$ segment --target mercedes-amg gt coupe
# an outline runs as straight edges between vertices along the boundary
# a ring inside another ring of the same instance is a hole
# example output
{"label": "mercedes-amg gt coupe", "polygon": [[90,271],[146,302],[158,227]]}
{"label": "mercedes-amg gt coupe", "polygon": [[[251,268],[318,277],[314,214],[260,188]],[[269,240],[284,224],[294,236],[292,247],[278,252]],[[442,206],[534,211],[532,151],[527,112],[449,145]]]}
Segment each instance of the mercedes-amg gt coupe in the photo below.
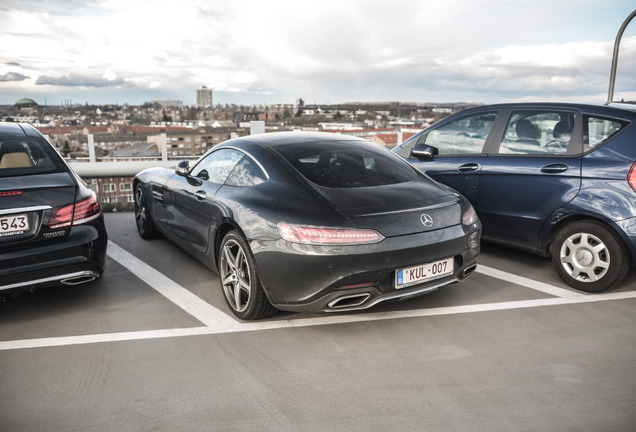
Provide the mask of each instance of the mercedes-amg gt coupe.
{"label": "mercedes-amg gt coupe", "polygon": [[226,302],[233,313],[241,319],[259,319],[280,310],[314,312],[350,311],[367,308],[385,300],[418,295],[464,279],[475,269],[480,246],[481,223],[469,202],[455,191],[426,177],[401,158],[378,145],[359,138],[327,133],[280,132],[255,135],[233,139],[214,147],[191,166],[187,161],[179,162],[176,169],[152,168],[141,172],[134,179],[136,225],[142,238],[150,238],[162,234],[218,273]]}

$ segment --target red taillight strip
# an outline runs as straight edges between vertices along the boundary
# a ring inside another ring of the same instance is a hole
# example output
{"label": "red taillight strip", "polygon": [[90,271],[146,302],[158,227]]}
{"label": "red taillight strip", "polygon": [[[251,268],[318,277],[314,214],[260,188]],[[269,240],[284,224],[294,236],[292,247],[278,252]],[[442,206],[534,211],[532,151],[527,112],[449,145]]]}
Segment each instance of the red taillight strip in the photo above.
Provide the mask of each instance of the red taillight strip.
{"label": "red taillight strip", "polygon": [[381,241],[385,238],[376,231],[367,229],[331,228],[299,225],[283,223],[278,223],[278,229],[283,239],[291,242],[298,243],[321,245],[330,245],[335,244],[350,245],[376,243]]}
{"label": "red taillight strip", "polygon": [[636,192],[636,163],[635,161],[631,168],[627,177],[627,180],[632,189]]}
{"label": "red taillight strip", "polygon": [[0,197],[11,196],[15,196],[20,195],[24,192],[20,191],[8,191],[4,192],[0,192]]}
{"label": "red taillight strip", "polygon": [[98,218],[101,214],[101,209],[96,195],[93,191],[88,198],[78,202],[74,205],[72,204],[54,209],[52,212],[49,222],[49,229],[57,229],[73,225],[77,225],[89,222]]}

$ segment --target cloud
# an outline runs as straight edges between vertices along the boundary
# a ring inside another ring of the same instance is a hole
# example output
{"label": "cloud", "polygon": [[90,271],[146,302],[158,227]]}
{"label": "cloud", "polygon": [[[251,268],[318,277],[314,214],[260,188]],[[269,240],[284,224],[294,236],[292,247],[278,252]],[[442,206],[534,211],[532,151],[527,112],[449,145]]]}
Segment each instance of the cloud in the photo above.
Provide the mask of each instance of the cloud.
{"label": "cloud", "polygon": [[0,75],[0,82],[21,81],[23,81],[29,78],[29,77],[23,74],[15,72],[9,72],[3,75]]}
{"label": "cloud", "polygon": [[97,77],[85,76],[74,74],[69,74],[71,75],[58,77],[40,76],[36,81],[35,85],[47,85],[69,87],[118,87],[126,84],[124,80],[110,79],[102,77]]}
{"label": "cloud", "polygon": [[[81,98],[106,97],[135,103],[165,97],[193,103],[196,89],[203,85],[213,88],[219,102],[245,101],[279,103],[292,101],[299,97],[309,101],[337,103],[353,100],[451,101],[456,100],[495,101],[507,98],[599,94],[607,88],[612,41],[621,22],[634,7],[626,0],[618,0],[610,6],[593,0],[524,0],[522,9],[516,2],[448,0],[398,0],[394,2],[369,2],[365,0],[325,0],[311,5],[295,0],[271,0],[263,3],[250,0],[180,0],[178,8],[164,0],[67,0],[58,3],[47,0],[0,0],[0,99],[6,99],[19,89],[19,94],[79,94]],[[636,41],[627,34],[622,48],[616,89],[636,90]],[[12,73],[39,78],[7,83]],[[175,31],[167,31],[177,23],[187,23]]]}

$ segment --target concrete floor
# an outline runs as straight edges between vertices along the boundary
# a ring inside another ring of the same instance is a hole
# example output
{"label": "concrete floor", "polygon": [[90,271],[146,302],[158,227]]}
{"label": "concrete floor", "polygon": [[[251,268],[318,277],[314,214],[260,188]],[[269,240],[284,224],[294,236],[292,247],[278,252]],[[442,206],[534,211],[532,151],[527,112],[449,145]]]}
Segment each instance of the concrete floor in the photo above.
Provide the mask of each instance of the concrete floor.
{"label": "concrete floor", "polygon": [[364,312],[344,315],[309,315],[281,313],[261,323],[241,323],[232,317],[223,300],[217,277],[164,239],[144,242],[136,235],[132,213],[106,215],[112,248],[105,277],[88,285],[39,291],[0,303],[0,431],[175,431],[235,431],[629,431],[636,425],[636,280],[633,270],[621,288],[593,296],[572,291],[560,281],[547,260],[507,249],[486,245],[480,258],[481,270],[466,281],[411,300],[384,304]]}

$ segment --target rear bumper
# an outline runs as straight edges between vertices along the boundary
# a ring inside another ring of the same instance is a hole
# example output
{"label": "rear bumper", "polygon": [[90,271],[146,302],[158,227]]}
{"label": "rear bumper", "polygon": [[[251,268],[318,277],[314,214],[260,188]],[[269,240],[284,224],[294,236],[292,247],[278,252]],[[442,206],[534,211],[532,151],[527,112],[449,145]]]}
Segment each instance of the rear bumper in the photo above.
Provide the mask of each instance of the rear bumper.
{"label": "rear bumper", "polygon": [[50,286],[63,285],[74,285],[90,281],[100,277],[104,270],[107,245],[107,236],[102,217],[94,223],[73,227],[69,235],[65,237],[18,247],[0,249],[0,295],[13,291],[21,291]]}
{"label": "rear bumper", "polygon": [[377,285],[355,289],[350,289],[345,292],[341,291],[334,291],[310,303],[298,304],[274,304],[277,309],[298,312],[316,313],[323,312],[343,312],[367,309],[384,301],[413,297],[425,294],[436,290],[439,288],[452,283],[461,282],[471,274],[477,267],[477,263],[472,263],[462,269],[459,275],[455,275],[439,279],[426,283],[403,289],[386,292],[380,291]]}
{"label": "rear bumper", "polygon": [[[388,238],[377,244],[356,246],[311,246],[295,244],[282,241],[267,243],[252,242],[252,247],[258,272],[269,300],[277,309],[298,312],[327,312],[348,311],[365,309],[385,300],[414,296],[435,290],[444,285],[461,281],[470,275],[476,267],[476,259],[479,252],[479,227],[467,233],[459,226],[431,232]],[[397,269],[438,261],[446,258],[453,258],[454,270],[452,274],[439,279],[426,280],[419,284],[403,288],[396,288],[395,283]]]}

